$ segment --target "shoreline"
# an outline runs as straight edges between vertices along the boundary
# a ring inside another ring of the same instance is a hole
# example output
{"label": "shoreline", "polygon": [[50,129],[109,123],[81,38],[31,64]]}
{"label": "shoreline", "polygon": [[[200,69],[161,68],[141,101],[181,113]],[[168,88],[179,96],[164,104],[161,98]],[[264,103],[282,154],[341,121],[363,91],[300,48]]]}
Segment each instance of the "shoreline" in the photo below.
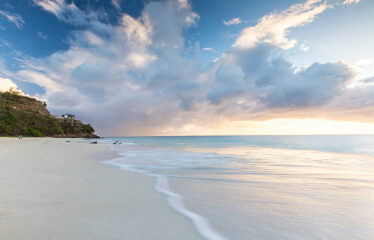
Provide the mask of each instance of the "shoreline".
{"label": "shoreline", "polygon": [[31,239],[39,240],[50,239],[175,239],[202,239],[198,234],[190,221],[169,207],[166,197],[154,191],[155,179],[140,174],[128,172],[102,163],[116,157],[115,152],[110,150],[110,145],[102,144],[89,144],[85,139],[27,138],[20,140],[13,138],[0,138],[0,203],[0,235],[0,239],[14,240]]}
{"label": "shoreline", "polygon": [[[209,221],[199,214],[192,211],[186,207],[184,201],[184,197],[177,193],[171,190],[169,186],[169,177],[163,175],[152,173],[146,171],[140,170],[117,163],[118,160],[121,160],[121,156],[110,160],[103,163],[115,167],[124,171],[143,175],[155,179],[156,183],[154,183],[154,191],[164,195],[168,203],[169,207],[179,214],[183,216],[189,220],[193,225],[195,229],[203,239],[220,240],[226,240],[226,238],[220,235],[211,225]],[[111,145],[111,149],[116,152],[120,156],[120,152],[117,152]]]}

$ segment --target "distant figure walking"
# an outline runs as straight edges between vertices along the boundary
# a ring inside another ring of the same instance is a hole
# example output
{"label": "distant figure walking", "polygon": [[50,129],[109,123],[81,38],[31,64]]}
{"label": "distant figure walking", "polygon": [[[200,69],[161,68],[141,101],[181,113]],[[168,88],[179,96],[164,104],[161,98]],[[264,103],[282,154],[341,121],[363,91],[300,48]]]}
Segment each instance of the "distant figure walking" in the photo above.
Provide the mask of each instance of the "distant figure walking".
{"label": "distant figure walking", "polygon": [[23,135],[21,134],[18,136],[19,140],[22,140],[23,139]]}

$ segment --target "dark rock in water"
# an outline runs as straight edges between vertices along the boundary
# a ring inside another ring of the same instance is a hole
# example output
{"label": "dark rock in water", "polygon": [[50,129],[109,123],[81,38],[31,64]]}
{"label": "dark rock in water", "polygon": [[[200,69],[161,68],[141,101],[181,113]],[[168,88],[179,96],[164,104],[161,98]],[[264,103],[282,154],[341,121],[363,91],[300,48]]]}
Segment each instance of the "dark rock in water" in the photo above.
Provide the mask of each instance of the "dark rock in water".
{"label": "dark rock in water", "polygon": [[94,141],[89,144],[98,144],[98,142],[96,141]]}

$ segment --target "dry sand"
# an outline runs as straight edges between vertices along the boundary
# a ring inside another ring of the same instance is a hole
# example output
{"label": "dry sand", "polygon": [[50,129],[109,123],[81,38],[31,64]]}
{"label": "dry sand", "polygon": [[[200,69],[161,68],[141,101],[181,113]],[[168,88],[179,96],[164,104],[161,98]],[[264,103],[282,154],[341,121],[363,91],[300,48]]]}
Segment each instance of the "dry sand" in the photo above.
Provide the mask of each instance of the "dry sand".
{"label": "dry sand", "polygon": [[103,164],[102,161],[114,158],[115,154],[111,152],[108,145],[97,145],[89,144],[83,140],[75,139],[68,143],[65,139],[39,138],[25,138],[21,140],[13,138],[0,138],[0,240],[111,240],[164,239],[200,239],[189,220],[175,212],[169,207],[164,196],[154,191],[154,178],[128,172]]}

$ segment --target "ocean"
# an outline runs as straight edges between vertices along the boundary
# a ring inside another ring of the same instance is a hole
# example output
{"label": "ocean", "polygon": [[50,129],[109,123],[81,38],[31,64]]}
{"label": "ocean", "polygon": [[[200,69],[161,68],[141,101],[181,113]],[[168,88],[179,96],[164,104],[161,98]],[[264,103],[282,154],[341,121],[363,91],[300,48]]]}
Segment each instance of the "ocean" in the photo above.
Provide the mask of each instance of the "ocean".
{"label": "ocean", "polygon": [[155,190],[166,195],[170,206],[189,219],[204,239],[221,240],[226,239],[247,240],[367,240],[374,239],[374,136],[199,136],[195,137],[141,137],[103,138],[100,143],[112,143],[119,140],[122,144],[112,145],[114,151],[118,152],[119,157],[106,163],[119,167],[125,170],[147,175],[157,179]]}

